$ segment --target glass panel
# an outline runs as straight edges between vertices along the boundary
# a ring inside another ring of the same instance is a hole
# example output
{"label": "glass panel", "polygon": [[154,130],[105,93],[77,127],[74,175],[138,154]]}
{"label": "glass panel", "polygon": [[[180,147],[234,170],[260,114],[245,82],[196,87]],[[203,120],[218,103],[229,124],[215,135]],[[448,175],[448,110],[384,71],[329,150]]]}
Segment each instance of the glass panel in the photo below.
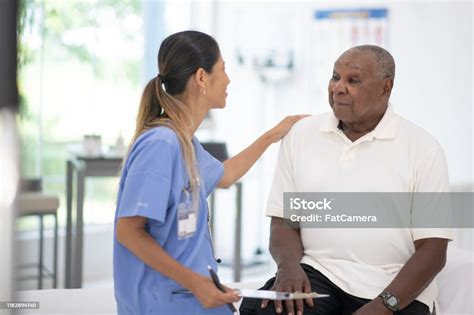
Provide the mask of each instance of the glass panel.
{"label": "glass panel", "polygon": [[[60,196],[60,223],[65,222],[65,181],[66,161],[71,154],[67,152],[71,143],[81,143],[85,134],[100,134],[106,151],[120,135],[129,140],[134,127],[134,120],[141,92],[140,71],[144,52],[142,6],[140,1],[107,0],[95,1],[68,1],[56,0],[40,1],[32,0],[22,2],[20,31],[21,47],[19,79],[23,108],[19,123],[22,137],[22,177],[42,177],[44,191]],[[86,187],[85,222],[106,223],[113,221],[113,209],[117,180],[113,179],[87,179]],[[35,220],[23,220],[19,229],[37,228]]]}

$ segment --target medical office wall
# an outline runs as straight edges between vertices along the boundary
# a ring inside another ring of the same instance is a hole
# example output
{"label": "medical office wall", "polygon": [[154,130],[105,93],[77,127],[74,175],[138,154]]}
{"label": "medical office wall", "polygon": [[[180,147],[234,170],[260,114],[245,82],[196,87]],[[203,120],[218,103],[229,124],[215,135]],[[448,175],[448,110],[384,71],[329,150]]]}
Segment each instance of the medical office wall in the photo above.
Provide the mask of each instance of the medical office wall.
{"label": "medical office wall", "polygon": [[[471,1],[416,1],[408,2],[378,1],[324,2],[320,1],[280,2],[217,1],[213,14],[215,18],[213,32],[220,44],[228,72],[232,81],[228,89],[227,109],[213,113],[219,140],[227,141],[231,154],[235,154],[259,134],[270,127],[285,115],[302,113],[319,114],[330,110],[327,100],[327,84],[332,73],[332,64],[341,53],[352,45],[350,31],[356,26],[357,31],[367,29],[374,34],[369,40],[362,39],[363,32],[355,44],[377,43],[386,48],[393,54],[397,67],[394,89],[391,98],[395,111],[430,132],[440,143],[446,152],[452,184],[471,184],[473,180],[473,161],[472,58],[472,24],[473,6]],[[263,217],[265,204],[273,173],[278,146],[274,146],[244,179],[244,223],[244,254],[251,256],[256,248],[267,246],[269,220]],[[379,19],[342,19],[331,24],[335,29],[326,30],[325,34],[330,37],[324,40],[317,36],[322,22],[316,13],[323,11],[336,12],[358,10],[369,12],[384,12],[384,16]],[[225,252],[225,226],[223,226],[218,238],[218,249]],[[346,38],[345,42],[332,37],[342,35]]]}

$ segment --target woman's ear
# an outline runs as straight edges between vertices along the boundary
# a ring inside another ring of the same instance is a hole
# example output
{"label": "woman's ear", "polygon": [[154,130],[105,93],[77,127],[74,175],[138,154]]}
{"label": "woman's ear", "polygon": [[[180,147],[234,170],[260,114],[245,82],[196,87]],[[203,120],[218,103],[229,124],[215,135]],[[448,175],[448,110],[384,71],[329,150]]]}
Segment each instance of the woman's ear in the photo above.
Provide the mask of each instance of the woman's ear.
{"label": "woman's ear", "polygon": [[207,78],[207,74],[205,70],[203,68],[199,68],[196,72],[194,78],[196,82],[200,89],[206,89]]}

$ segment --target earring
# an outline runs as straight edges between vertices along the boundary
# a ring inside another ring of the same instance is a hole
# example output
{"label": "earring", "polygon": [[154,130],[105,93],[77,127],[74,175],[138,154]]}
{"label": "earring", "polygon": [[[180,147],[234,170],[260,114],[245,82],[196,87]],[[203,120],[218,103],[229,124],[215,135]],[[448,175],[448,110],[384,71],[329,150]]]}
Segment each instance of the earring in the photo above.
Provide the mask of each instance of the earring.
{"label": "earring", "polygon": [[203,89],[203,95],[206,95],[206,89]]}

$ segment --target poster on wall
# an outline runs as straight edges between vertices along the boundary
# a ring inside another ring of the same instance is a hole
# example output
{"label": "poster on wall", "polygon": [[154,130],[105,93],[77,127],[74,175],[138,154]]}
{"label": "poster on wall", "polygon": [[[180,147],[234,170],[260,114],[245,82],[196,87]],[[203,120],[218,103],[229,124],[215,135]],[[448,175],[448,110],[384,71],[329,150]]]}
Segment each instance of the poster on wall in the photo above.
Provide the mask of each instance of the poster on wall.
{"label": "poster on wall", "polygon": [[327,92],[326,88],[333,69],[334,61],[339,57],[341,53],[351,47],[359,45],[368,44],[377,45],[389,49],[389,11],[385,8],[354,8],[352,9],[319,9],[314,11],[313,19],[314,21],[311,33],[311,59],[314,64],[311,69],[315,69],[314,77],[315,81],[312,90],[316,93],[315,97],[319,104],[327,104]]}

